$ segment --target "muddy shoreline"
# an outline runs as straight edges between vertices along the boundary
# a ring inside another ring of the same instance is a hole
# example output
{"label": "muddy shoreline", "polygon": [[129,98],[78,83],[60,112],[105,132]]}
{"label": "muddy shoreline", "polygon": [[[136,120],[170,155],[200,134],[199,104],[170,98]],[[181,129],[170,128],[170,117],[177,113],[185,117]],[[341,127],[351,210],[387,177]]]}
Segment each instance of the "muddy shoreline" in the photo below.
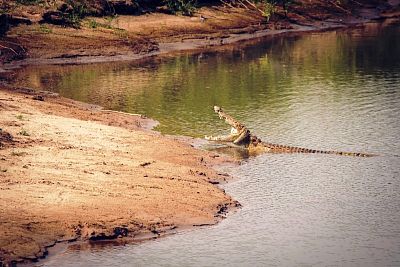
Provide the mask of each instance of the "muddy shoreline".
{"label": "muddy shoreline", "polygon": [[[0,225],[0,262],[7,266],[21,262],[36,261],[47,256],[49,248],[54,248],[60,243],[108,240],[133,241],[147,234],[149,239],[162,236],[189,227],[214,224],[224,217],[226,212],[240,205],[214,185],[226,181],[227,176],[214,170],[213,166],[231,161],[216,154],[195,149],[178,138],[166,137],[146,130],[152,122],[139,116],[103,110],[97,106],[81,103],[44,92],[19,91],[4,85],[0,85],[0,108],[2,133],[10,133],[12,140],[1,139],[0,158],[0,188],[2,195],[0,202],[0,211],[5,215]],[[11,62],[1,67],[6,73],[22,66],[42,64],[86,64],[90,63],[142,59],[147,57],[178,53],[185,50],[196,51],[211,47],[218,49],[243,41],[273,35],[331,30],[356,26],[373,20],[399,16],[396,10],[392,15],[387,13],[369,18],[314,22],[309,25],[286,24],[285,29],[256,29],[243,33],[214,34],[211,38],[187,36],[176,42],[177,36],[159,42],[159,50],[140,54],[129,52],[113,55],[80,55],[72,53],[59,57],[48,58],[41,56]],[[97,190],[103,190],[96,177],[101,177],[100,182],[105,183],[107,190],[97,195]],[[81,141],[87,133],[91,133],[91,139]],[[76,179],[82,179],[82,184],[75,185]],[[114,216],[121,211],[127,215]],[[154,194],[153,190],[167,190]],[[179,197],[178,203],[170,200]],[[132,213],[132,205],[137,205]],[[132,149],[137,155],[131,155]],[[110,145],[105,148],[102,143]]]}

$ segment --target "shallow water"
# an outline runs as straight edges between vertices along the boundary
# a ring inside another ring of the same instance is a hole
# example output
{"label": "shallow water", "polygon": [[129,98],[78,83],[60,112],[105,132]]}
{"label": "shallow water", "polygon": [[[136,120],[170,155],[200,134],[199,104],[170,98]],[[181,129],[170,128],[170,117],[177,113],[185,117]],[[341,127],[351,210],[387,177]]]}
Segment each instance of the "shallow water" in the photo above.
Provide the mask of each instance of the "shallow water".
{"label": "shallow water", "polygon": [[155,58],[146,62],[75,66],[31,67],[20,71],[17,84],[58,92],[65,96],[119,110],[145,114],[160,121],[159,130],[165,133],[195,136],[224,133],[228,127],[212,112],[212,106],[218,104],[244,123],[263,140],[276,143],[314,148],[375,153],[378,157],[362,158],[307,154],[267,154],[248,159],[239,167],[226,170],[238,179],[223,186],[225,190],[242,204],[243,208],[216,226],[187,231],[157,240],[123,246],[91,247],[77,250],[72,247],[40,264],[46,266],[400,266],[400,146],[398,140],[400,133],[400,26],[385,22],[369,24],[363,28],[285,37],[268,38],[249,45],[243,44],[217,52],[208,51],[194,55],[183,54],[172,57]]}

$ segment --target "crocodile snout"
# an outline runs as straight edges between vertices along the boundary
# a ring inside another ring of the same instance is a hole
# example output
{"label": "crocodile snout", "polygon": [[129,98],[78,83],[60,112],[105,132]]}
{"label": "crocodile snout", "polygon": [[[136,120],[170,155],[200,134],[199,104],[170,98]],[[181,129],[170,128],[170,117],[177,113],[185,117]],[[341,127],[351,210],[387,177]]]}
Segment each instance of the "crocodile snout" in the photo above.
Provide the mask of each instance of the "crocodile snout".
{"label": "crocodile snout", "polygon": [[214,106],[214,110],[217,114],[218,113],[223,110],[219,107],[218,106]]}

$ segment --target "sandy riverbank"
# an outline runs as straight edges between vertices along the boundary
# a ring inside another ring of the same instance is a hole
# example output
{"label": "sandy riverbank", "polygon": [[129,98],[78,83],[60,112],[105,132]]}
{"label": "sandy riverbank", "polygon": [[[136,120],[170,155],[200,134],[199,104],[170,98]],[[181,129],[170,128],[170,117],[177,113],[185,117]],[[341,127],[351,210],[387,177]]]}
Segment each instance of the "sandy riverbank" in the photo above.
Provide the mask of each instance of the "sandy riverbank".
{"label": "sandy riverbank", "polygon": [[[212,153],[197,150],[185,143],[148,131],[145,126],[149,121],[138,116],[102,111],[97,107],[43,94],[45,101],[33,100],[35,95],[15,92],[0,87],[0,126],[1,130],[0,167],[0,261],[7,262],[36,259],[46,254],[46,247],[63,240],[91,240],[124,237],[134,237],[141,233],[151,233],[157,235],[173,228],[214,223],[218,221],[222,211],[237,204],[214,184],[227,178],[210,167],[226,161]],[[224,44],[256,37],[260,34],[282,33],[300,27],[307,27],[311,30],[342,27],[374,18],[397,16],[399,1],[391,1],[396,7],[389,13],[378,13],[376,8],[367,6],[359,11],[363,16],[349,15],[346,11],[331,10],[324,13],[318,8],[302,7],[285,19],[278,19],[267,24],[264,18],[254,11],[241,8],[207,7],[200,9],[198,13],[208,18],[203,23],[198,16],[184,17],[161,14],[150,14],[138,17],[121,16],[109,22],[111,27],[92,28],[85,26],[79,30],[46,24],[22,25],[12,28],[6,37],[0,40],[0,44],[10,45],[18,53],[22,49],[26,58],[22,61],[13,61],[10,66],[21,64],[66,63],[83,63],[137,58],[166,52]],[[109,23],[103,18],[96,18],[100,24]]]}
{"label": "sandy riverbank", "polygon": [[215,154],[195,149],[189,145],[144,129],[147,119],[121,113],[102,111],[96,107],[82,104],[58,97],[45,97],[45,101],[35,100],[29,95],[0,90],[0,123],[1,127],[0,172],[0,209],[1,213],[0,232],[0,259],[5,262],[35,259],[44,255],[47,247],[61,240],[92,240],[123,237],[134,237],[140,233],[152,233],[156,235],[177,227],[216,223],[227,207],[236,206],[235,202],[214,184],[227,178],[225,174],[219,174],[210,167],[225,161]]}

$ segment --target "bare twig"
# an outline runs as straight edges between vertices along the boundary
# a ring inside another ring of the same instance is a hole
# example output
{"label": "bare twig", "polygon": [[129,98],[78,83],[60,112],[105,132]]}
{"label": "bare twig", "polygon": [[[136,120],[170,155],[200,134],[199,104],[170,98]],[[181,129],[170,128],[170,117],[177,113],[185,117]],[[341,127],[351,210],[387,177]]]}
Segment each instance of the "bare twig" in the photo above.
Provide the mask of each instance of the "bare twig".
{"label": "bare twig", "polygon": [[223,0],[220,0],[220,2],[221,2],[225,5],[230,6],[228,7],[234,8],[231,4]]}
{"label": "bare twig", "polygon": [[258,8],[255,4],[248,0],[245,0],[247,3],[257,10],[263,15],[264,15],[264,11]]}
{"label": "bare twig", "polygon": [[337,8],[343,11],[348,14],[351,14],[351,12],[345,9],[334,2],[329,2]]}
{"label": "bare twig", "polygon": [[239,3],[241,5],[248,10],[249,9],[241,0],[237,0]]}
{"label": "bare twig", "polygon": [[350,1],[355,3],[360,6],[361,6],[363,5],[359,2],[354,0],[350,0]]}
{"label": "bare twig", "polygon": [[26,51],[23,46],[17,43],[9,41],[2,40],[1,42],[11,44],[17,46],[24,52],[26,52]]}
{"label": "bare twig", "polygon": [[12,51],[14,53],[16,54],[14,55],[19,55],[15,50],[11,48],[6,46],[0,45],[0,48],[8,49]]}

